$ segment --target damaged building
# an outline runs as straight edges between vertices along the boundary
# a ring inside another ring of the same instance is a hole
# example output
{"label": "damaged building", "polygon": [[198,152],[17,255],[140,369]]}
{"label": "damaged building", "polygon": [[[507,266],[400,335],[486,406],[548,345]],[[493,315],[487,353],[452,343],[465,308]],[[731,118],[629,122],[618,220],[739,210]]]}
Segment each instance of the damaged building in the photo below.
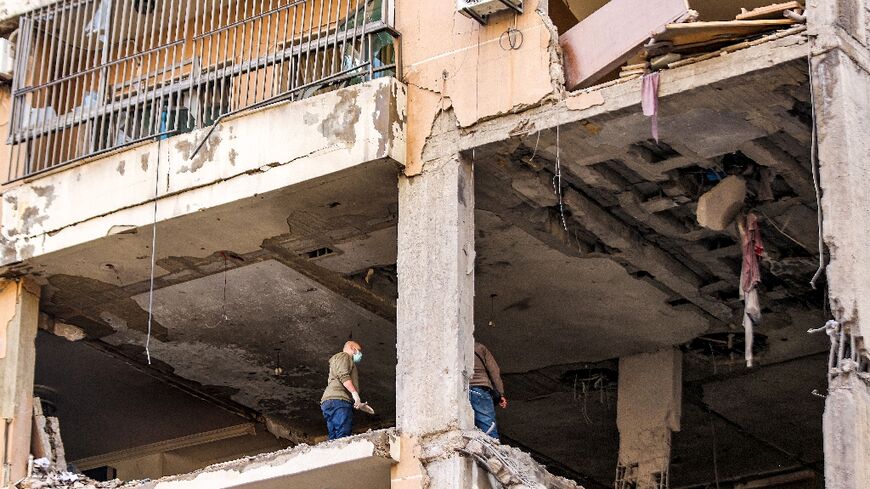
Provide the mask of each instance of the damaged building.
{"label": "damaged building", "polygon": [[[0,119],[8,136],[0,152],[0,387],[2,488],[482,489],[491,488],[677,489],[867,489],[870,485],[870,377],[862,321],[870,312],[868,226],[870,150],[870,1],[862,0],[228,0],[4,0],[0,2]],[[355,415],[353,436],[330,441],[319,404],[333,355],[350,339],[363,345],[359,392],[376,413]],[[508,407],[497,411],[500,442],[475,429],[468,393],[476,340],[486,344],[501,367]]]}

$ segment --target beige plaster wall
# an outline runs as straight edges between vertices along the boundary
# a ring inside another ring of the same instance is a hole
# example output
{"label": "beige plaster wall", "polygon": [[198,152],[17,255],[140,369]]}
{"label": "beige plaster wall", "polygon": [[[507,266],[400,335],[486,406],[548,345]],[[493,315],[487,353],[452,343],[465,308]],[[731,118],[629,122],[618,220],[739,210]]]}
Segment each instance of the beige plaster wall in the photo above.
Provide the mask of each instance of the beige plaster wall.
{"label": "beige plaster wall", "polygon": [[[396,28],[402,35],[403,77],[408,86],[409,119],[405,173],[410,176],[421,172],[427,157],[423,155],[427,139],[433,134],[433,124],[439,112],[452,110],[460,126],[467,127],[482,119],[517,111],[538,104],[561,89],[561,70],[556,53],[557,35],[547,15],[547,0],[525,0],[525,14],[516,16],[507,12],[494,15],[486,27],[456,11],[453,2],[399,1],[396,5]],[[513,50],[502,48],[498,42],[507,29],[515,25],[523,34],[523,43],[519,49]]]}

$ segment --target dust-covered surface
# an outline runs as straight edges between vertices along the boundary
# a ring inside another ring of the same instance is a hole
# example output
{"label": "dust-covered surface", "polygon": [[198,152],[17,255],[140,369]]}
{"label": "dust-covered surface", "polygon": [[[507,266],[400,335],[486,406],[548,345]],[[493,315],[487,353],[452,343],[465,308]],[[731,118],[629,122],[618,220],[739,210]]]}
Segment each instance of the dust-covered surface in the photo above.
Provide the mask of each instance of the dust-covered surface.
{"label": "dust-covered surface", "polygon": [[336,453],[343,448],[369,443],[370,457],[378,457],[386,459],[390,457],[389,443],[393,430],[382,430],[322,443],[314,446],[303,444],[274,452],[252,456],[217,464],[186,474],[165,477],[158,480],[113,481],[103,482],[95,481],[81,474],[57,470],[51,467],[46,459],[44,464],[39,460],[34,462],[31,476],[17,483],[14,487],[18,489],[106,489],[135,488],[150,489],[167,484],[186,482],[205,476],[213,481],[224,473],[238,480],[238,475],[246,472],[279,467],[283,465],[294,465],[295,460],[318,450],[325,452],[322,458],[323,467],[345,460],[333,459],[331,455]]}
{"label": "dust-covered surface", "polygon": [[492,475],[502,487],[509,489],[582,489],[584,488],[567,479],[550,474],[545,467],[539,464],[527,453],[513,447],[501,444],[492,438],[478,431],[464,432],[462,438],[465,445],[455,448],[461,453],[474,459],[477,464]]}

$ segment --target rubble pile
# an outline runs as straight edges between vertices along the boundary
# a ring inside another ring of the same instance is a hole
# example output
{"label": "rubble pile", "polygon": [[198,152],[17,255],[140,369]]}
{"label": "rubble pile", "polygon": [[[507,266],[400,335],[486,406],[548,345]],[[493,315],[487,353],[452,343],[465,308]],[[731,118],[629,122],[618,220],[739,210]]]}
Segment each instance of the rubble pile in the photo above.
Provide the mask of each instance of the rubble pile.
{"label": "rubble pile", "polygon": [[33,460],[31,475],[15,485],[16,489],[118,489],[124,487],[135,487],[139,482],[124,483],[118,480],[103,482],[94,481],[83,475],[67,471],[58,470],[46,457]]}
{"label": "rubble pile", "polygon": [[528,454],[522,451],[500,443],[482,432],[476,431],[462,434],[466,444],[457,451],[473,459],[481,467],[488,472],[506,489],[582,489],[584,488],[567,479],[550,474],[545,468],[539,464]]}

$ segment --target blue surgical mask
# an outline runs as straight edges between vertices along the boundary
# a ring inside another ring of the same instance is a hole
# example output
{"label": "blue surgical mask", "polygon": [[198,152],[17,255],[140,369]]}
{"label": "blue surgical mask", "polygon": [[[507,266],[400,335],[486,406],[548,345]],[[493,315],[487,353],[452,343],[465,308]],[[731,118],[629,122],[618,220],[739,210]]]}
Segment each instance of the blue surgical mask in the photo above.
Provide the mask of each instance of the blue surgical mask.
{"label": "blue surgical mask", "polygon": [[360,363],[361,360],[363,355],[361,351],[357,351],[353,354],[352,358],[354,363]]}

